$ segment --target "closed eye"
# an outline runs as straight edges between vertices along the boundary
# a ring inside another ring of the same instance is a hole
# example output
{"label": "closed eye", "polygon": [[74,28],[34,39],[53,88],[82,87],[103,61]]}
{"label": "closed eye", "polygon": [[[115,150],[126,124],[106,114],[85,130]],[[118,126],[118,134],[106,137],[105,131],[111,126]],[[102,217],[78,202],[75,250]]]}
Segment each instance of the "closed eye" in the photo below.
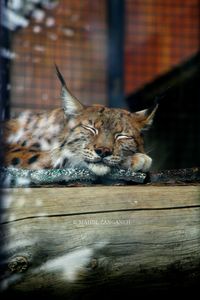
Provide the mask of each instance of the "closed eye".
{"label": "closed eye", "polygon": [[125,140],[129,139],[133,139],[133,137],[128,135],[120,134],[116,134],[115,137],[116,140],[127,139]]}
{"label": "closed eye", "polygon": [[98,130],[95,128],[89,125],[82,125],[83,128],[87,130],[88,130],[95,135],[99,134],[98,133]]}

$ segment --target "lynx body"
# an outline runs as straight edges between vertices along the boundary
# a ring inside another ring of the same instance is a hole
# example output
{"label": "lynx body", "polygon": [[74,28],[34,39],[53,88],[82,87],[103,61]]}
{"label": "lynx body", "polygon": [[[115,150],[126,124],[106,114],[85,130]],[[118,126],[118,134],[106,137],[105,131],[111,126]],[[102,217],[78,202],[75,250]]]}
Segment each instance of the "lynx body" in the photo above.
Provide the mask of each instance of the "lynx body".
{"label": "lynx body", "polygon": [[4,124],[4,164],[7,166],[13,166],[19,168],[38,169],[43,168],[53,168],[84,167],[89,169],[97,175],[102,176],[110,172],[113,167],[126,168],[130,168],[134,171],[148,171],[153,160],[144,152],[144,143],[142,135],[142,131],[151,125],[157,106],[157,105],[150,109],[132,113],[126,110],[110,108],[98,105],[88,106],[87,107],[82,104],[70,93],[60,72],[57,67],[57,73],[62,85],[61,92],[62,108],[40,113],[27,112],[23,112],[18,118],[10,120]]}

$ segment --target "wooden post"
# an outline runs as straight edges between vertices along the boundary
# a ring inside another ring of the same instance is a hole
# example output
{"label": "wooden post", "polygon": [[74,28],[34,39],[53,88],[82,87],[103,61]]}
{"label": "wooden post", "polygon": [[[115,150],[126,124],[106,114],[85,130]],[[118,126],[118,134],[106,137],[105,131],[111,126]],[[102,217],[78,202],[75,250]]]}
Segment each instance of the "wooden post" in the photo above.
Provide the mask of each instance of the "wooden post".
{"label": "wooden post", "polygon": [[1,289],[3,293],[13,293],[41,295],[43,292],[54,297],[64,296],[68,299],[95,299],[99,296],[120,294],[126,292],[161,290],[176,287],[192,287],[199,283],[200,277],[199,265],[200,261],[200,186],[147,186],[129,186],[123,187],[102,186],[71,188],[61,188],[5,189],[2,201],[1,227],[2,257],[2,270]]}

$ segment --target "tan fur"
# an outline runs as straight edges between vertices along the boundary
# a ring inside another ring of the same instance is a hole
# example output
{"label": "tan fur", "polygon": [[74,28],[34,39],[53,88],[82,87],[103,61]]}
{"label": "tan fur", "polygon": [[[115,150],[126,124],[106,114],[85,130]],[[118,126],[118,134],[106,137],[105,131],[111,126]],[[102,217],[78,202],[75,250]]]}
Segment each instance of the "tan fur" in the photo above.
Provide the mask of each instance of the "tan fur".
{"label": "tan fur", "polygon": [[141,133],[144,128],[151,124],[157,106],[148,113],[148,110],[135,113],[131,113],[125,110],[109,108],[99,105],[95,105],[88,107],[83,106],[68,90],[60,73],[59,74],[62,84],[61,96],[63,104],[63,108],[53,110],[49,112],[34,114],[31,112],[24,112],[16,119],[11,120],[4,124],[4,146],[5,150],[4,163],[6,166],[10,166],[33,169],[46,168],[87,167],[96,174],[101,176],[106,174],[114,168],[130,168],[134,171],[148,171],[152,161],[150,157],[145,154],[144,150],[143,139]]}

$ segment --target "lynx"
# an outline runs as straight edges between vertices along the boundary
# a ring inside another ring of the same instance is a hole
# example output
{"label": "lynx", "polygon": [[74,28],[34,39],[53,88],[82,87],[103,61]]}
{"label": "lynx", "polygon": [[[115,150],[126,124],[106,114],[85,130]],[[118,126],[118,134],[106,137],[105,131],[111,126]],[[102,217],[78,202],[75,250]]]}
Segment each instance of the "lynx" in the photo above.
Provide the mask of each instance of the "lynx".
{"label": "lynx", "polygon": [[5,148],[4,161],[4,165],[19,168],[25,168],[32,169],[80,167],[88,169],[97,175],[102,176],[112,171],[113,168],[120,168],[129,169],[146,172],[151,168],[152,160],[144,151],[144,144],[142,132],[151,125],[158,105],[154,105],[151,109],[147,109],[132,113],[123,109],[110,108],[100,105],[85,106],[69,91],[64,79],[57,66],[56,67],[57,74],[61,84],[61,91],[62,107],[48,112],[34,113],[30,111],[22,112],[18,118],[12,119],[6,122],[4,126],[4,144]]}

